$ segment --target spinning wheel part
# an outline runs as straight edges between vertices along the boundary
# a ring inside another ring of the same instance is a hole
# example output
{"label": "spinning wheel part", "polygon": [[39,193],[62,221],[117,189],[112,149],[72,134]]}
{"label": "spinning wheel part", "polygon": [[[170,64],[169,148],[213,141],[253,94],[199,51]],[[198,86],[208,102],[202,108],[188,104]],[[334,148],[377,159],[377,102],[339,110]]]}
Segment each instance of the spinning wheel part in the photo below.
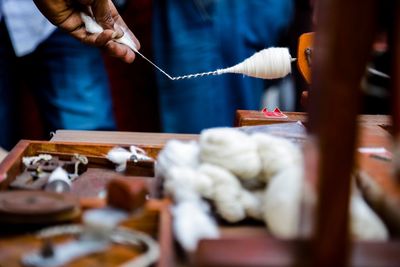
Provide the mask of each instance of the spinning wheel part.
{"label": "spinning wheel part", "polygon": [[9,191],[0,193],[0,223],[30,224],[49,223],[72,220],[78,216],[80,212],[79,203],[77,199],[70,195],[39,191]]}
{"label": "spinning wheel part", "polygon": [[297,58],[297,62],[298,68],[301,74],[307,83],[307,84],[311,84],[311,74],[312,54],[314,38],[314,34],[315,33],[311,32],[310,33],[306,33],[301,35],[299,39],[298,51]]}
{"label": "spinning wheel part", "polygon": [[[150,266],[158,260],[160,253],[159,245],[155,240],[146,234],[141,232],[121,227],[115,228],[109,232],[106,240],[94,240],[82,238],[75,241],[54,245],[50,243],[51,249],[51,253],[47,253],[49,249],[49,239],[59,236],[70,235],[85,235],[87,228],[80,225],[65,225],[46,228],[38,233],[37,237],[45,240],[44,247],[40,250],[24,255],[21,260],[24,265],[29,266],[38,266],[47,267],[64,266],[69,262],[93,253],[106,251],[111,243],[123,245],[133,248],[142,253],[138,256],[119,266],[132,267],[141,267]],[[43,253],[45,247],[46,253]]]}

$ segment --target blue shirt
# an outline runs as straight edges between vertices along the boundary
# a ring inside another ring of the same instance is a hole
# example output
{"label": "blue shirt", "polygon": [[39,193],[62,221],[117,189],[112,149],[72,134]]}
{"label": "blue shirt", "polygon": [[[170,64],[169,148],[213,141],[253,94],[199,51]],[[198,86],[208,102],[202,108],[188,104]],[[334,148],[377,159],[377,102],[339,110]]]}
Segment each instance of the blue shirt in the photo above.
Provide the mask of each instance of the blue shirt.
{"label": "blue shirt", "polygon": [[20,57],[28,54],[34,51],[38,45],[50,36],[50,34],[57,28],[49,22],[40,12],[35,5],[32,0],[0,0],[0,19],[4,19],[6,24],[13,47],[16,55]]}

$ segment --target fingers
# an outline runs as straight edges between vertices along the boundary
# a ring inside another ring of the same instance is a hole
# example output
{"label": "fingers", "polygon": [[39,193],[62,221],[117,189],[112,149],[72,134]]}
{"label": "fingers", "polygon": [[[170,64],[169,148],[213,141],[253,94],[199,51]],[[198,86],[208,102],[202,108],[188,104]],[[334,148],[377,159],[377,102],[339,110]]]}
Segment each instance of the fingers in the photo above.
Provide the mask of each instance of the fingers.
{"label": "fingers", "polygon": [[119,18],[119,15],[113,4],[110,0],[94,0],[92,4],[92,11],[95,18],[97,22],[101,25],[103,29],[108,29],[117,31],[116,38],[118,38],[122,37],[124,33],[123,32],[121,28],[116,25],[115,24],[116,20],[115,22],[114,17],[117,15]]}
{"label": "fingers", "polygon": [[126,25],[113,4],[110,0],[77,0],[82,4],[91,6],[91,12],[95,18],[96,22],[105,30],[103,32],[91,34],[87,32],[84,32],[84,29],[79,29],[70,33],[85,43],[91,45],[103,48],[112,56],[119,58],[128,63],[134,62],[135,57],[135,53],[128,47],[115,41],[117,39],[121,38],[124,34],[128,34],[130,39],[131,39],[139,50],[140,46],[140,43]]}
{"label": "fingers", "polygon": [[124,45],[117,43],[114,41],[109,41],[105,46],[105,47],[107,51],[111,56],[116,57],[128,63],[132,63],[133,62],[135,58],[135,54],[131,49]]}
{"label": "fingers", "polygon": [[108,30],[104,30],[101,34],[100,33],[97,37],[95,36],[94,44],[99,47],[104,47],[109,41],[113,40],[116,33],[114,31],[107,29]]}

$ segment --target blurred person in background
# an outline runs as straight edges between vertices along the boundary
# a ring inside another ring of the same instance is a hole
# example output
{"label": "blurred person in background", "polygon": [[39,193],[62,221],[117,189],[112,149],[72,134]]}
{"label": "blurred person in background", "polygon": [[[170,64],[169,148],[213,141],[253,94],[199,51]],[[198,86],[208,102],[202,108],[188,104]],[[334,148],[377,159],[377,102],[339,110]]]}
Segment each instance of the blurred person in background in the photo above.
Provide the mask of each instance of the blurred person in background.
{"label": "blurred person in background", "polygon": [[[2,124],[0,131],[0,147],[11,149],[21,137],[17,125],[22,123],[19,116],[20,108],[20,93],[21,80],[30,89],[36,99],[46,133],[58,129],[105,130],[114,130],[115,126],[107,76],[99,49],[84,44],[52,25],[39,11],[32,0],[0,0],[0,120]],[[54,3],[57,1],[39,1],[45,3]]]}
{"label": "blurred person in background", "polygon": [[[153,29],[153,37],[154,59],[157,65],[166,70],[170,75],[175,76],[210,71],[235,65],[256,52],[265,48],[277,46],[280,35],[288,27],[292,17],[294,5],[294,0],[154,0]],[[164,132],[196,133],[205,128],[220,126],[233,126],[235,111],[239,109],[260,109],[262,100],[262,96],[266,87],[266,81],[259,79],[229,74],[175,81],[171,81],[158,71],[157,80],[162,128]]]}

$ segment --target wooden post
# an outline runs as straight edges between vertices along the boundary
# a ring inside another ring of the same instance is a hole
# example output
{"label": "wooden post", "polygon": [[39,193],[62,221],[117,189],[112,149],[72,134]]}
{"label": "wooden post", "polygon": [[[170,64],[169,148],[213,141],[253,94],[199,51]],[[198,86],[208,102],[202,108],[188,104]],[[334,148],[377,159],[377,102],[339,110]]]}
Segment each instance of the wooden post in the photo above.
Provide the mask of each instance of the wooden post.
{"label": "wooden post", "polygon": [[389,7],[387,11],[392,13],[390,14],[393,19],[389,29],[389,45],[390,53],[392,61],[391,64],[392,70],[390,74],[391,78],[392,108],[393,127],[394,147],[394,163],[395,172],[398,184],[400,185],[400,14],[400,1],[392,0],[393,5]]}
{"label": "wooden post", "polygon": [[346,266],[350,244],[348,237],[348,208],[350,192],[350,177],[354,162],[354,153],[357,132],[356,117],[359,111],[360,101],[360,84],[370,52],[376,25],[376,10],[377,2],[373,0],[360,0],[356,1],[338,0],[320,0],[317,4],[317,26],[312,71],[313,75],[309,107],[310,134],[315,136],[316,143],[319,156],[318,185],[318,202],[312,264],[316,266]]}

